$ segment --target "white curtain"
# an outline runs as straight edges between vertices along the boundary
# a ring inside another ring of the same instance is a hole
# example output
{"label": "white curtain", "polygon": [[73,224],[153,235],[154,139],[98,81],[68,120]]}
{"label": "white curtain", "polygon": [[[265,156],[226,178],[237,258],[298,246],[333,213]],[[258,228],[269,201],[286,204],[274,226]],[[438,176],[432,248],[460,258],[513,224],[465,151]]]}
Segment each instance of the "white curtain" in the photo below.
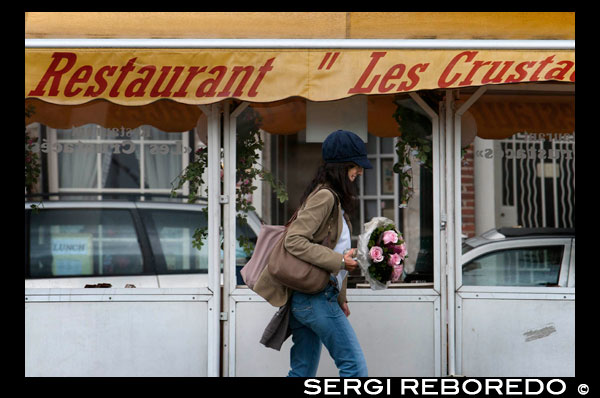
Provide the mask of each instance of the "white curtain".
{"label": "white curtain", "polygon": [[174,154],[176,148],[176,144],[168,144],[168,153],[164,154],[160,152],[162,144],[153,144],[151,140],[164,140],[181,139],[180,133],[166,133],[151,126],[142,126],[145,137],[149,138],[149,145],[145,146],[144,158],[145,168],[145,187],[152,189],[171,189],[171,182],[182,172],[182,161],[181,154]]}
{"label": "white curtain", "polygon": [[[76,146],[74,151],[69,153],[64,150],[58,153],[59,187],[64,188],[95,188],[97,185],[97,172],[95,152],[81,151]],[[57,140],[76,137],[81,138],[95,139],[96,129],[97,127],[93,125],[87,125],[73,129],[73,132],[60,130],[57,131]]]}
{"label": "white curtain", "polygon": [[[181,140],[181,135],[177,133],[166,133],[152,126],[144,125],[137,129],[138,133],[131,139],[139,140],[139,130],[144,133],[144,147],[145,187],[151,189],[171,189],[171,182],[182,172],[182,154],[175,154],[176,144],[153,143],[154,140]],[[64,150],[58,153],[59,184],[60,188],[95,188],[97,184],[97,152],[82,151],[77,148],[72,152],[66,154]],[[95,140],[97,132],[105,135],[107,130],[96,125],[88,125],[68,130],[57,130],[57,140],[66,139],[81,138]],[[112,153],[102,153],[101,160],[101,186],[105,187],[111,163]],[[136,144],[134,152],[136,159],[140,160],[141,145]],[[163,153],[162,145],[168,145],[168,153]]]}

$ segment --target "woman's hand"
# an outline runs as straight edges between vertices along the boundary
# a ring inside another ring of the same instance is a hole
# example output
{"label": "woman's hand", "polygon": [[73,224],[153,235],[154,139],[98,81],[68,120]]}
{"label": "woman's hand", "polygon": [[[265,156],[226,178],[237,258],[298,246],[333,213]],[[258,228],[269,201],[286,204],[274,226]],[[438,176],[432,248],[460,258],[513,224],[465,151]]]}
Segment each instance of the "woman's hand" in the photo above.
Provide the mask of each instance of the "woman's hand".
{"label": "woman's hand", "polygon": [[358,265],[357,261],[353,258],[357,248],[353,248],[344,253],[344,260],[345,268],[350,272],[354,271]]}
{"label": "woman's hand", "polygon": [[340,304],[340,306],[347,318],[348,316],[349,318],[350,312],[347,301],[342,304]]}

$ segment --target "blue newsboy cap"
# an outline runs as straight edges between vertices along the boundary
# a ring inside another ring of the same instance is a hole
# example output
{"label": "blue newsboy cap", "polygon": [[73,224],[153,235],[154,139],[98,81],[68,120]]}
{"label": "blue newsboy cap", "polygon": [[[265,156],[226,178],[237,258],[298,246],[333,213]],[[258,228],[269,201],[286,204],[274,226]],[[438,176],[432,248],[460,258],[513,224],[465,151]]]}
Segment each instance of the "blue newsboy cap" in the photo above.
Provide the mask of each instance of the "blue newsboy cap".
{"label": "blue newsboy cap", "polygon": [[366,147],[363,141],[359,136],[352,132],[343,130],[338,130],[328,135],[322,145],[322,156],[324,161],[328,163],[333,163],[352,162],[366,169],[371,169],[372,165],[368,159]]}

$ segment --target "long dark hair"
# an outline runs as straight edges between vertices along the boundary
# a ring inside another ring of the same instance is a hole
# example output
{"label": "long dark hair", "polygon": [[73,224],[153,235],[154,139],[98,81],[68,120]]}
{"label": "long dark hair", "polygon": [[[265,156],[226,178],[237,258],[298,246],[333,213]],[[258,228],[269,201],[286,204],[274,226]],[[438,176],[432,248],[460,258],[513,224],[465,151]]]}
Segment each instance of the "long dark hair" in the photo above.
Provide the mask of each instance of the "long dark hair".
{"label": "long dark hair", "polygon": [[323,162],[319,167],[314,177],[306,189],[300,201],[301,206],[319,184],[326,184],[337,193],[344,211],[350,216],[353,214],[358,196],[356,186],[348,177],[348,170],[357,165],[352,162],[338,163],[327,163]]}

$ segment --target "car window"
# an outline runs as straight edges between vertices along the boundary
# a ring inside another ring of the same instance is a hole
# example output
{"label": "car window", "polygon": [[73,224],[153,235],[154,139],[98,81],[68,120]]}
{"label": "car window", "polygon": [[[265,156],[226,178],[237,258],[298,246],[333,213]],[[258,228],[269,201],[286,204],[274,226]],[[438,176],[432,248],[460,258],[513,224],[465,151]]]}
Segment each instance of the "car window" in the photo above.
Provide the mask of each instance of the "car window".
{"label": "car window", "polygon": [[25,274],[30,277],[55,277],[109,275],[129,275],[142,274],[144,269],[142,254],[131,214],[128,210],[120,209],[43,209],[38,212],[30,214],[29,257],[29,268]]}
{"label": "car window", "polygon": [[[141,212],[144,223],[149,229],[150,243],[156,258],[164,258],[164,265],[156,267],[159,273],[196,272],[208,272],[208,260],[207,241],[203,244],[200,250],[193,246],[194,234],[197,228],[207,228],[207,219],[205,213],[197,211],[154,209],[143,209]],[[256,235],[248,225],[241,226],[238,222],[237,235],[247,236],[251,242],[256,242]],[[236,239],[236,264],[244,264],[249,257]],[[221,249],[221,258],[223,253]]]}
{"label": "car window", "polygon": [[557,286],[564,248],[561,244],[556,246],[547,246],[516,248],[497,251],[485,254],[463,265],[462,285],[489,286]]}
{"label": "car window", "polygon": [[158,274],[184,271],[191,272],[208,272],[208,254],[206,241],[202,246],[201,250],[196,249],[192,244],[194,240],[194,233],[197,228],[206,228],[207,224],[206,215],[199,211],[189,211],[154,209],[145,209],[141,212],[144,223],[148,229],[152,251],[157,259],[163,258],[165,262],[159,261],[157,267]]}

